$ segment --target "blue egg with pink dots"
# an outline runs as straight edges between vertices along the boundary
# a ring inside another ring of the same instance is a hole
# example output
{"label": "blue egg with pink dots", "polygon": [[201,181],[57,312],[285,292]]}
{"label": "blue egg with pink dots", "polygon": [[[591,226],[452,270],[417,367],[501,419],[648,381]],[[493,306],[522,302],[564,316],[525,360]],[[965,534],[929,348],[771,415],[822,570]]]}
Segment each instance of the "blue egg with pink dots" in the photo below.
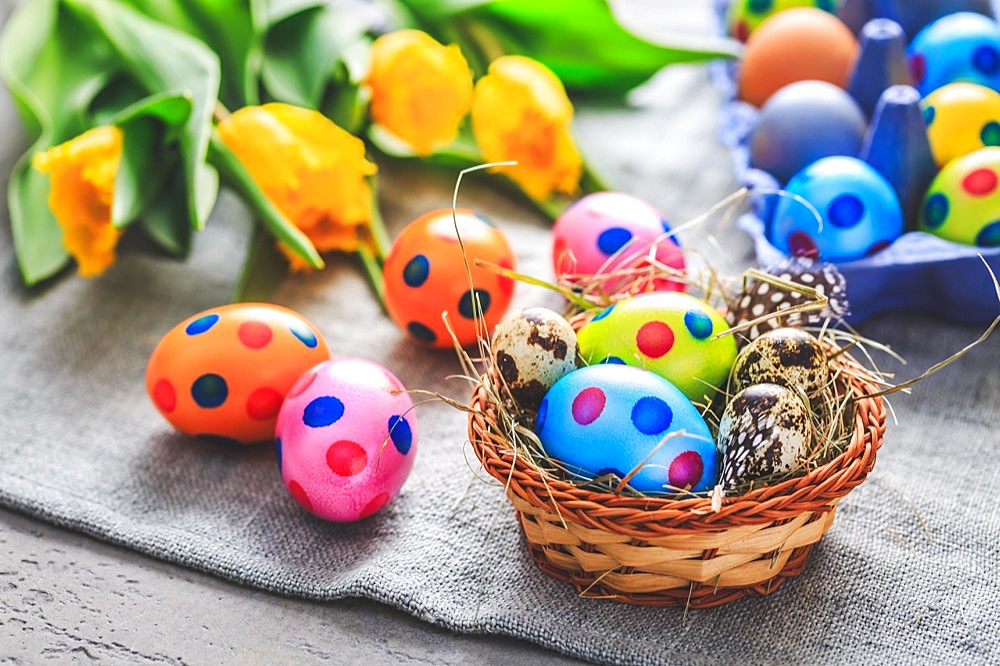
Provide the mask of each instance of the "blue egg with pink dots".
{"label": "blue egg with pink dots", "polygon": [[548,392],[542,401],[536,419],[535,430],[547,455],[561,462],[574,479],[588,480],[612,475],[620,480],[635,472],[627,482],[632,489],[645,493],[701,492],[713,488],[717,477],[717,452],[711,433],[700,413],[679,389],[658,375],[640,368],[615,364],[600,364],[581,368],[564,375]]}
{"label": "blue egg with pink dots", "polygon": [[774,209],[767,231],[768,240],[784,254],[834,262],[848,261],[875,254],[889,245],[902,234],[904,227],[903,217],[898,197],[890,184],[878,171],[859,159],[845,156],[835,156],[821,159],[803,169],[790,180]]}
{"label": "blue egg with pink dots", "polygon": [[913,83],[922,96],[946,84],[958,81],[972,82],[1000,91],[1000,24],[994,19],[975,12],[958,12],[943,16],[921,29],[912,40],[907,50],[907,58]]}

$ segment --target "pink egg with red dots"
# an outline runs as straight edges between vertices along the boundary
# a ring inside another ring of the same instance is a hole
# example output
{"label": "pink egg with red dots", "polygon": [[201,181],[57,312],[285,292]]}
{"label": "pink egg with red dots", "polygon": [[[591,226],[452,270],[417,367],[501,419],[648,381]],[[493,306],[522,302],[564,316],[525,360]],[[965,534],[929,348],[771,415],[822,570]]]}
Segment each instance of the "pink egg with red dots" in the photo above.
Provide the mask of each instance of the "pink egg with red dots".
{"label": "pink egg with red dots", "polygon": [[386,506],[399,492],[411,470],[417,449],[418,431],[412,400],[397,377],[379,364],[361,358],[336,357],[307,371],[289,391],[279,413],[275,434],[279,469],[285,484],[294,499],[307,511],[323,519],[338,522],[351,522],[371,516]]}
{"label": "pink egg with red dots", "polygon": [[924,198],[919,217],[919,229],[956,243],[984,247],[1000,247],[1000,147],[986,147],[950,161],[938,174],[932,182]]}
{"label": "pink egg with red dots", "polygon": [[657,271],[658,277],[639,282],[635,291],[674,290],[683,292],[684,256],[668,223],[654,207],[638,198],[620,192],[599,192],[585,196],[566,209],[557,219],[553,227],[553,265],[557,277],[572,280],[596,275],[613,274],[602,286],[607,291],[619,291],[635,278],[622,274],[623,269],[649,267],[651,257],[655,264],[660,264],[676,271],[676,275],[668,275],[663,271]]}
{"label": "pink egg with red dots", "polygon": [[572,476],[585,480],[610,476],[621,480],[634,472],[628,483],[635,490],[646,493],[654,492],[705,491],[713,487],[717,476],[717,450],[709,429],[699,412],[681,391],[670,382],[649,371],[625,365],[593,365],[576,370],[564,376],[548,391],[539,408],[534,427],[547,455],[560,461]]}
{"label": "pink egg with red dots", "polygon": [[154,406],[179,431],[192,436],[209,436],[245,444],[272,440],[277,414],[287,391],[304,371],[331,356],[327,345],[317,329],[297,312],[279,306],[259,303],[240,303],[217,307],[192,315],[169,331],[156,346],[147,364],[146,387]]}

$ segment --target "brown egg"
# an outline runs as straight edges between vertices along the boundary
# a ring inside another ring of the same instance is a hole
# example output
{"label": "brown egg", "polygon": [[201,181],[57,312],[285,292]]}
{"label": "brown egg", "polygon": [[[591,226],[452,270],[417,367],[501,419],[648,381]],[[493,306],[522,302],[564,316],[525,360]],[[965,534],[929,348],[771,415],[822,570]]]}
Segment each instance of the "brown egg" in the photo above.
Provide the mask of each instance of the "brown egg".
{"label": "brown egg", "polygon": [[570,324],[558,313],[543,307],[533,307],[510,313],[496,325],[491,345],[495,367],[507,386],[513,399],[521,409],[535,410],[548,390],[565,374],[575,369],[578,355],[578,346],[576,334]]}
{"label": "brown egg", "polygon": [[755,106],[761,107],[772,94],[789,83],[804,80],[821,80],[845,88],[858,51],[858,42],[854,35],[841,20],[827,12],[815,8],[799,7],[777,13],[765,20],[749,37],[742,59],[739,78],[739,98]]}
{"label": "brown egg", "polygon": [[829,380],[828,360],[824,349],[817,339],[802,329],[785,327],[765,332],[741,350],[733,366],[732,375],[733,383],[738,390],[754,384],[767,383],[777,384],[791,388],[799,387],[810,397],[822,390]]}
{"label": "brown egg", "polygon": [[808,458],[811,442],[811,427],[808,408],[796,392],[783,386],[765,383],[752,385],[738,393],[727,405],[721,418],[717,440],[720,453],[720,470],[719,483],[727,490],[756,479],[795,470],[801,468]]}

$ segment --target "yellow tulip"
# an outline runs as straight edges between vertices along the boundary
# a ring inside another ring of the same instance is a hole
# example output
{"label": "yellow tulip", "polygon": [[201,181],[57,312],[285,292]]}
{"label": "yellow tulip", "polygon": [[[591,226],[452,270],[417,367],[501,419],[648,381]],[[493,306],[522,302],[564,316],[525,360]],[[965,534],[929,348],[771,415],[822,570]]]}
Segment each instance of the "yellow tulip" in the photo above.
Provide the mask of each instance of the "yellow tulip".
{"label": "yellow tulip", "polygon": [[32,164],[37,171],[50,175],[50,186],[48,204],[63,232],[62,241],[66,251],[76,260],[80,276],[91,277],[103,273],[116,260],[115,250],[121,231],[112,227],[111,212],[115,179],[122,152],[122,132],[115,126],[100,126],[34,156]]}
{"label": "yellow tulip", "polygon": [[370,70],[367,81],[372,93],[371,114],[373,119],[411,147],[419,155],[428,155],[437,147],[454,139],[462,120],[469,110],[473,91],[472,74],[467,62],[459,48],[454,45],[444,46],[420,30],[401,30],[380,36],[373,44]]}
{"label": "yellow tulip", "polygon": [[518,165],[505,168],[504,172],[531,196],[537,199],[546,199],[555,191],[571,195],[577,191],[582,171],[582,160],[570,132],[573,108],[558,77],[542,64],[525,56],[501,56],[491,63],[487,74],[476,83],[471,113],[473,134],[484,158],[487,162],[518,161]]}
{"label": "yellow tulip", "polygon": [[[373,250],[371,227],[372,192],[366,177],[376,173],[376,166],[365,158],[365,147],[362,141],[341,128],[316,111],[279,103],[240,108],[217,125],[219,136],[246,168],[256,184],[275,207],[310,239],[318,251],[355,251],[363,246]],[[306,269],[308,264],[283,247],[294,269]]]}

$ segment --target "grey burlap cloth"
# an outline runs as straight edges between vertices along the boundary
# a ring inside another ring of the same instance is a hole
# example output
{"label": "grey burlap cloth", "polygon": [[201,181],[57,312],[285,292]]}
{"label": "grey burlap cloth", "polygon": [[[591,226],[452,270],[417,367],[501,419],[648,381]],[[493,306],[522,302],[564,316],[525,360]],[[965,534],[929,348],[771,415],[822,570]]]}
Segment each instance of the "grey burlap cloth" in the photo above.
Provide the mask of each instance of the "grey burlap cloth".
{"label": "grey burlap cloth", "polygon": [[[0,232],[0,503],[25,513],[249,586],[319,600],[361,597],[378,600],[453,631],[517,636],[580,658],[611,663],[996,663],[1000,658],[1000,510],[995,499],[1000,491],[1000,338],[995,338],[906,395],[892,398],[896,415],[873,475],[842,502],[834,526],[813,550],[805,573],[769,598],[743,601],[712,610],[652,609],[579,598],[572,589],[541,574],[530,561],[501,487],[483,473],[467,442],[465,415],[439,402],[419,405],[420,448],[412,474],[395,502],[370,520],[346,525],[324,523],[300,510],[281,483],[271,446],[238,449],[174,434],[146,397],[143,380],[146,360],[161,335],[189,315],[229,300],[250,228],[241,203],[224,196],[189,261],[175,262],[138,247],[125,248],[117,265],[99,279],[83,280],[70,273],[38,289],[20,285],[5,216]],[[675,225],[692,218],[735,189],[728,155],[716,140],[718,96],[702,68],[676,67],[627,107],[583,108],[577,116],[578,137],[587,155],[614,187],[641,196],[658,206]],[[333,257],[327,271],[287,280],[273,300],[299,311],[320,328],[335,354],[366,357],[389,367],[408,387],[442,392],[464,400],[470,387],[447,376],[460,369],[453,352],[417,349],[382,315],[352,257]],[[490,217],[508,232],[524,272],[550,277],[548,223],[491,187],[489,174],[469,177],[459,201]],[[861,331],[898,349],[910,362],[899,377],[910,377],[975,339],[981,329],[902,314],[868,322]],[[449,206],[454,176],[400,167],[382,170],[382,209],[393,233],[423,211]],[[749,244],[733,224],[716,223],[712,229],[737,273],[749,262]],[[3,181],[25,144],[4,93],[2,167]],[[521,285],[514,305],[555,304],[548,292]]]}

